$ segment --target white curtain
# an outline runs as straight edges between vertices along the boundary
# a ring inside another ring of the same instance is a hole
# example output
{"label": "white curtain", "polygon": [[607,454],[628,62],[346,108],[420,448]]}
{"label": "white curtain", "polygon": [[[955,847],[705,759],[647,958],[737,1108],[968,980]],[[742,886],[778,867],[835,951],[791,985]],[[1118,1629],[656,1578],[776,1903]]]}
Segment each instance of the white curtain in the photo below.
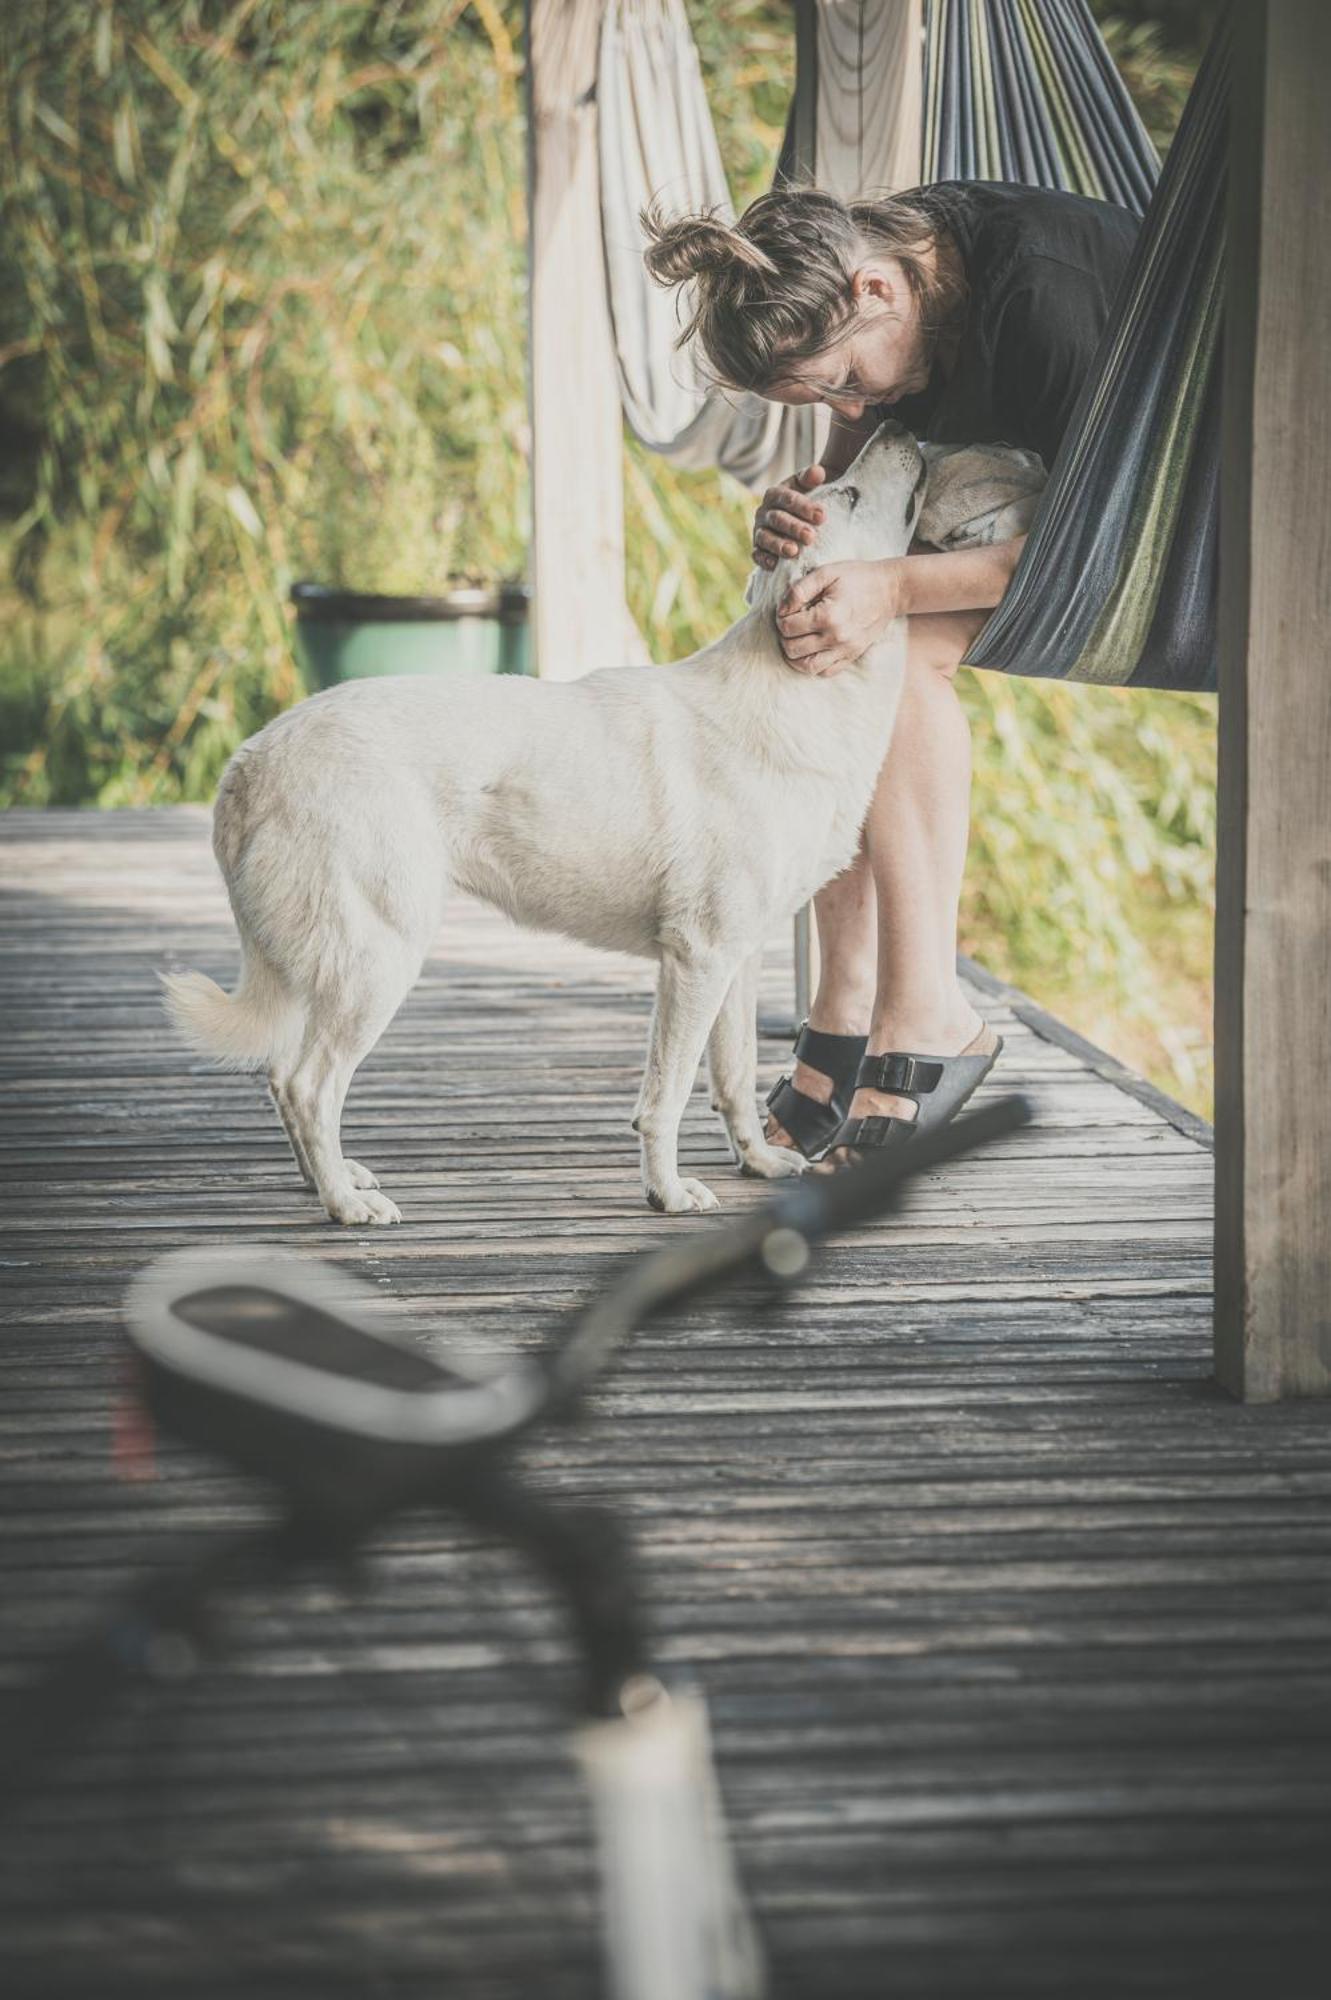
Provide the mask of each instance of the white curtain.
{"label": "white curtain", "polygon": [[687,468],[719,466],[755,489],[798,464],[790,413],[760,397],[710,387],[699,357],[675,345],[682,324],[677,293],[653,284],[642,263],[646,243],[638,213],[655,199],[670,216],[714,207],[729,221],[734,213],[703,85],[699,61],[681,0],[606,0],[600,48],[598,83],[602,221],[608,293],[626,418],[635,435],[650,449]]}

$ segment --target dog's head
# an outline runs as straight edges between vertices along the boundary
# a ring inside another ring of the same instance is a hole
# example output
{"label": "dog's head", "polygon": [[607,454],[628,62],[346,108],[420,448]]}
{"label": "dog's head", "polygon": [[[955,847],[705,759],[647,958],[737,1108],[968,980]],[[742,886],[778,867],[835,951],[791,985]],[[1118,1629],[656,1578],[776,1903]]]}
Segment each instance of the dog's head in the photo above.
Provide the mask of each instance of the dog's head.
{"label": "dog's head", "polygon": [[925,499],[915,530],[916,539],[934,549],[946,552],[996,543],[1028,532],[1047,478],[1043,462],[1035,452],[1002,444],[972,445],[942,445],[925,442],[919,446],[928,472]]}
{"label": "dog's head", "polygon": [[904,555],[912,539],[924,497],[927,466],[913,435],[891,419],[878,427],[847,471],[836,480],[817,488],[815,496],[826,518],[798,557],[780,561],[772,571],[754,569],[746,595],[750,604],[774,612],[793,582],[818,566],[838,562]]}

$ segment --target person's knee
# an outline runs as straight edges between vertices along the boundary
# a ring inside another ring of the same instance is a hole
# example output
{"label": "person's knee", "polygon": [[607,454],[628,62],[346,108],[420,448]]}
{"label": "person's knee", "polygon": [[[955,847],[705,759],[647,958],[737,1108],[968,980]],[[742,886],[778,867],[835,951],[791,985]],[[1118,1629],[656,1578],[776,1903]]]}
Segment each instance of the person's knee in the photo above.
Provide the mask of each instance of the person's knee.
{"label": "person's knee", "polygon": [[937,675],[951,681],[987,618],[985,612],[960,612],[914,616],[907,620],[907,672],[916,674]]}

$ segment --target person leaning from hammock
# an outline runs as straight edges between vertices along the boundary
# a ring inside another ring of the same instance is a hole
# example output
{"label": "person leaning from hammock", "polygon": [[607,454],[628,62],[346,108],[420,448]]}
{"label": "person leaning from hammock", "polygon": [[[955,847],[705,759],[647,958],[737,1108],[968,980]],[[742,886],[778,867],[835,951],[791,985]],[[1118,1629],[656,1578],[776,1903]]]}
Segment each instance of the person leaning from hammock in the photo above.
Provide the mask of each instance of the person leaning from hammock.
{"label": "person leaning from hammock", "polygon": [[[1035,450],[1051,468],[1089,369],[1139,228],[1127,210],[1079,196],[999,183],[951,182],[849,205],[815,188],[780,188],[754,202],[733,226],[707,213],[671,221],[648,215],[647,270],[662,285],[692,284],[692,313],[680,342],[696,337],[721,383],[787,405],[825,404],[834,413],[823,461],[767,491],[755,517],[753,559],[768,570],[810,542],[823,515],[816,488],[845,470],[886,413],[935,443],[1005,443]],[[992,1066],[1001,1043],[972,1007],[957,977],[957,921],[968,834],[971,764],[968,726],[952,680],[1011,577],[1025,538],[981,548],[821,566],[792,586],[776,615],[783,651],[792,668],[814,676],[839,673],[901,616],[907,620],[906,676],[891,746],[866,820],[860,858],[815,897],[821,973],[792,1073],[772,1092],[769,1137],[817,1156],[849,1115],[858,1144],[897,1143],[909,1135],[899,1120],[932,1125],[951,1116]]]}

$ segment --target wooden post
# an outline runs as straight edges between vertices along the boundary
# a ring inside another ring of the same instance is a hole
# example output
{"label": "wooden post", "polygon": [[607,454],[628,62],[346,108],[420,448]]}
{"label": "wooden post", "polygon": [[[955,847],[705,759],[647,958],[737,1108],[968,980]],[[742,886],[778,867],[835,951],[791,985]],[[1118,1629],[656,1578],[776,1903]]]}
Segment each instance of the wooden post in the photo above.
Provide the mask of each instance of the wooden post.
{"label": "wooden post", "polygon": [[595,84],[603,0],[528,0],[530,346],[533,632],[537,672],[562,680],[602,666],[624,663],[632,650],[625,604],[621,405],[605,285],[600,213]]}
{"label": "wooden post", "polygon": [[1331,11],[1322,0],[1250,0],[1236,9],[1225,384],[1221,610],[1219,854],[1216,973],[1217,1161],[1215,1358],[1218,1380],[1234,1394],[1253,1401],[1331,1393],[1331,346],[1331,125],[1324,102],[1331,69]]}

